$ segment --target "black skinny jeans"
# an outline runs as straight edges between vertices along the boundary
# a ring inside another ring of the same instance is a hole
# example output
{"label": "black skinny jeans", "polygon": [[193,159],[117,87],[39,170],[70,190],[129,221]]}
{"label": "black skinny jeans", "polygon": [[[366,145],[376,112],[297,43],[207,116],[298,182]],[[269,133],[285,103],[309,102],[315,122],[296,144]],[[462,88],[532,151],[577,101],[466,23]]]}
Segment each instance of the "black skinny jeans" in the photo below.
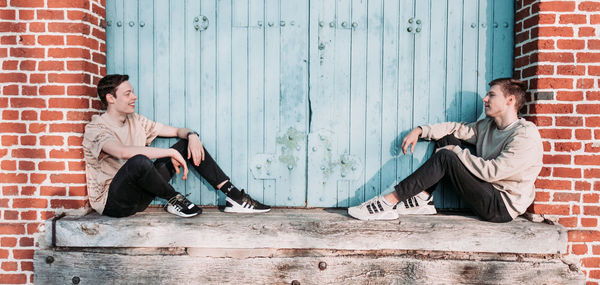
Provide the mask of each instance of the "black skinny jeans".
{"label": "black skinny jeans", "polygon": [[[460,160],[456,154],[449,150],[443,149],[436,152],[420,167],[417,170],[395,186],[395,190],[398,194],[401,201],[416,195],[425,189],[430,194],[434,191],[438,183],[443,179],[449,181],[460,197],[470,205],[472,210],[484,220],[494,222],[510,222],[512,219],[507,210],[499,191],[494,188],[491,183],[486,182],[474,176],[469,171]],[[463,143],[451,134],[435,142],[436,150],[447,145],[457,145],[463,147]]]}
{"label": "black skinny jeans", "polygon": [[[103,213],[105,215],[113,217],[124,217],[129,216],[141,211],[145,210],[155,197],[159,197],[165,199],[169,199],[178,194],[169,183],[169,181],[175,173],[175,169],[171,161],[170,157],[160,158],[153,162],[147,157],[143,155],[136,155],[127,160],[125,164],[118,170],[109,187],[107,201]],[[194,169],[216,189],[217,185],[229,179],[224,173],[205,149],[205,159],[197,166],[193,165],[192,158],[187,159],[187,149],[188,141],[182,139],[170,147],[176,150],[188,161],[192,164]]]}

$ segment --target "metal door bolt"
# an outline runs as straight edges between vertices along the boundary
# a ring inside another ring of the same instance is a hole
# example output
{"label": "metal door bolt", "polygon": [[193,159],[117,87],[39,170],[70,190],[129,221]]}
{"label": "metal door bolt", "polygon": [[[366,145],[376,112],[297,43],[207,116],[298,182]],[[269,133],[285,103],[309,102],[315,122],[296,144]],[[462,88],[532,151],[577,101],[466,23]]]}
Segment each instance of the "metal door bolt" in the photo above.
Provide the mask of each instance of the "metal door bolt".
{"label": "metal door bolt", "polygon": [[53,263],[55,260],[53,256],[47,256],[45,260],[46,263],[49,264]]}
{"label": "metal door bolt", "polygon": [[75,284],[79,284],[81,280],[80,279],[78,276],[74,276],[72,279],[72,283]]}
{"label": "metal door bolt", "polygon": [[284,22],[286,21],[280,21],[280,26],[283,27],[284,27],[286,23]]}
{"label": "metal door bolt", "polygon": [[143,22],[140,22],[139,26],[140,24],[140,27],[144,27],[145,26],[145,22],[141,21]]}
{"label": "metal door bolt", "polygon": [[329,25],[331,28],[335,27],[335,22],[333,21],[332,20],[329,24]]}
{"label": "metal door bolt", "polygon": [[136,24],[132,21],[130,21],[129,24],[130,27],[132,27]]}
{"label": "metal door bolt", "polygon": [[120,21],[118,21],[117,24],[118,27],[121,27],[122,26],[122,22]]}

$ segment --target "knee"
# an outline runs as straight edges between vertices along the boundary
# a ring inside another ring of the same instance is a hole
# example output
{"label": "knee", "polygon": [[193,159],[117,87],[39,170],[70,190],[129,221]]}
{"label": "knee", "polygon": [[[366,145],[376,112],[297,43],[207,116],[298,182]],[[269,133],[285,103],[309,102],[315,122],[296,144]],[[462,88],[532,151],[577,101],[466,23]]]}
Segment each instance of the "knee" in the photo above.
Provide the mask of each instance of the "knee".
{"label": "knee", "polygon": [[454,164],[460,162],[460,160],[455,152],[452,151],[447,149],[441,149],[437,151],[436,151],[432,157],[432,158],[437,159],[447,164]]}
{"label": "knee", "polygon": [[153,162],[147,156],[140,154],[139,154],[130,158],[127,162],[136,166],[137,167],[144,169],[146,169],[152,167],[153,167]]}

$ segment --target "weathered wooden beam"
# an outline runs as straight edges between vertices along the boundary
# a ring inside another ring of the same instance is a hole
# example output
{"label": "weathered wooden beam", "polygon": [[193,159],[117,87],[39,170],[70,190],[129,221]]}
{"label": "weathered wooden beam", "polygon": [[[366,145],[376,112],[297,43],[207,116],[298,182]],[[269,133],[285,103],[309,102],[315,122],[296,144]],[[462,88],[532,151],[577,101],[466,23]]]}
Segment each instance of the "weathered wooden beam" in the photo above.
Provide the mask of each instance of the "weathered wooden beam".
{"label": "weathered wooden beam", "polygon": [[[56,245],[60,247],[184,247],[207,248],[301,248],[352,250],[374,250],[385,249],[512,253],[553,254],[566,252],[566,232],[562,226],[534,223],[521,218],[509,223],[500,224],[481,221],[475,217],[449,215],[409,216],[393,221],[366,222],[350,218],[344,210],[322,209],[275,209],[267,214],[245,215],[223,213],[215,209],[208,209],[200,216],[184,219],[156,210],[139,213],[131,217],[119,219],[92,214],[82,217],[66,217],[56,221]],[[47,230],[48,245],[52,239],[52,230]],[[52,229],[50,220],[47,229]]]}
{"label": "weathered wooden beam", "polygon": [[35,284],[73,284],[73,279],[83,284],[292,284],[293,279],[302,284],[458,284],[462,283],[477,284],[491,283],[496,284],[583,284],[584,280],[581,273],[569,270],[569,266],[557,260],[539,260],[535,262],[507,261],[482,261],[386,256],[338,256],[334,254],[325,256],[230,258],[207,257],[183,255],[138,255],[84,252],[66,252],[50,250],[38,250],[35,255]]}

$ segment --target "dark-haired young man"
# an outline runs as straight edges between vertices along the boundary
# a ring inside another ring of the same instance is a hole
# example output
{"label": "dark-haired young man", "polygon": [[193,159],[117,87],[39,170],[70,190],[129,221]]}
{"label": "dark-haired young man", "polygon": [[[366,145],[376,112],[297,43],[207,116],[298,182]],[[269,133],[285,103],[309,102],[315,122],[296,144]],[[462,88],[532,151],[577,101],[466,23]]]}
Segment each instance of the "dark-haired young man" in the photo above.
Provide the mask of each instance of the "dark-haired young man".
{"label": "dark-haired young man", "polygon": [[[484,98],[486,118],[476,122],[467,124],[450,122],[416,127],[403,139],[402,148],[405,155],[410,146],[412,152],[419,138],[436,140],[436,151],[423,165],[397,185],[394,191],[384,196],[378,196],[358,206],[349,208],[348,213],[353,217],[363,220],[386,220],[395,219],[404,214],[435,214],[432,192],[440,180],[447,179],[457,192],[471,207],[476,214],[486,221],[499,222],[507,222],[524,213],[534,199],[534,182],[542,167],[542,144],[540,134],[534,124],[518,117],[518,112],[525,102],[525,87],[522,82],[508,78],[500,78],[489,83],[491,89]],[[471,154],[463,143],[475,145],[476,154]]]}
{"label": "dark-haired young man", "polygon": [[[203,146],[196,132],[183,128],[177,128],[152,121],[134,112],[137,97],[126,75],[113,74],[106,76],[99,81],[97,88],[99,98],[107,107],[105,113],[93,116],[91,121],[85,128],[83,144],[86,167],[86,176],[90,203],[93,209],[101,214],[114,217],[123,217],[132,215],[145,209],[155,197],[166,199],[165,211],[183,217],[191,217],[202,213],[201,209],[177,192],[168,182],[175,173],[180,173],[179,166],[183,169],[183,180],[187,178],[188,171],[187,162],[191,162],[195,170],[214,187],[227,194],[225,212],[249,213],[268,212],[270,207],[257,202],[242,190],[238,190],[230,181]],[[169,149],[147,147],[157,136],[166,137],[177,137],[181,139]]]}

